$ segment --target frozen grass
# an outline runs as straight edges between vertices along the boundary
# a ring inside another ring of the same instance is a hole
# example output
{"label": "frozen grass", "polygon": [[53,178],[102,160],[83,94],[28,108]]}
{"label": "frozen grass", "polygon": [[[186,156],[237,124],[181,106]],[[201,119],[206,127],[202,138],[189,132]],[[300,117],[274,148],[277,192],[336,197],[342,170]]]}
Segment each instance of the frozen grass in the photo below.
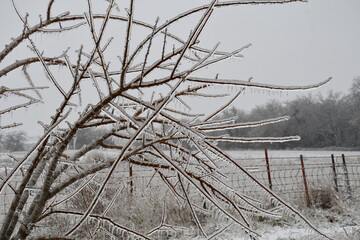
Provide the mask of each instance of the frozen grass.
{"label": "frozen grass", "polygon": [[[119,175],[123,180],[119,182],[112,182],[94,212],[99,213],[105,209],[111,200],[110,195],[120,188],[120,193],[114,204],[109,210],[106,216],[111,217],[124,226],[143,232],[147,232],[159,228],[150,235],[155,239],[201,239],[200,234],[184,201],[178,201],[167,189],[165,185],[161,183],[159,177],[152,178],[153,172],[134,167],[133,191],[131,195],[128,165],[124,164]],[[311,197],[314,207],[306,208],[302,197],[286,199],[298,208],[321,230],[336,239],[354,240],[359,238],[360,208],[359,189],[352,189],[354,195],[352,200],[344,201],[345,197],[340,195],[345,192],[336,193],[330,183],[325,181],[321,184],[310,186]],[[320,239],[317,235],[304,228],[291,218],[285,216],[277,221],[259,217],[254,218],[255,229],[264,236],[259,240],[280,240],[291,239],[295,240],[306,239]],[[230,223],[224,218],[204,205],[202,199],[197,199],[199,219],[208,233],[219,231]],[[37,234],[48,233],[61,234],[71,222],[63,214],[54,214],[51,218],[39,222],[37,226]],[[97,188],[95,181],[66,203],[72,210],[83,211],[88,204]],[[102,230],[96,237],[103,239],[130,239],[130,236],[118,231],[114,231],[114,227],[110,225],[98,225]],[[81,160],[83,165],[108,159],[115,155],[111,152],[106,153],[96,150]],[[249,239],[235,228],[229,227],[224,232],[221,239]],[[90,235],[90,226],[97,222],[87,222],[78,234],[78,239],[88,239]],[[251,171],[255,163],[248,159],[243,159],[241,163],[248,166]],[[285,162],[289,164],[299,164],[290,157]],[[10,201],[11,193],[9,188],[7,192]],[[6,210],[4,205],[0,209]]]}
{"label": "frozen grass", "polygon": [[[354,195],[352,199],[342,201],[332,188],[321,188],[321,196],[316,201],[313,207],[299,209],[319,230],[336,240],[360,240],[360,189],[354,189]],[[293,220],[287,217],[278,220],[258,219],[255,224],[258,232],[263,235],[258,240],[322,240],[323,238],[308,229],[303,227],[300,223]],[[225,233],[223,239],[242,240],[249,239],[241,233],[233,229]]]}

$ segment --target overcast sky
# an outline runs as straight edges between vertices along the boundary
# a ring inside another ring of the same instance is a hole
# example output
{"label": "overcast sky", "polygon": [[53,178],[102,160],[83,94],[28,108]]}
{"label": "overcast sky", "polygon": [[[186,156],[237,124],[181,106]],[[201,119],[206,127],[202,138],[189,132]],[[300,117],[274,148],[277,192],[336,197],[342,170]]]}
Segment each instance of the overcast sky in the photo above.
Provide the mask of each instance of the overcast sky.
{"label": "overcast sky", "polygon": [[[201,46],[212,48],[217,42],[221,42],[219,49],[230,51],[251,43],[252,47],[244,52],[245,58],[240,60],[232,60],[213,69],[207,70],[226,78],[247,79],[252,76],[255,82],[284,85],[302,85],[311,84],[325,80],[330,76],[334,78],[332,82],[317,91],[324,94],[330,90],[345,92],[349,90],[353,78],[360,75],[360,0],[313,0],[306,3],[295,3],[279,5],[244,6],[216,9],[211,20],[200,38]],[[137,0],[135,18],[154,24],[156,16],[160,16],[160,23],[189,8],[207,3],[209,1],[141,0]],[[0,5],[0,44],[1,48],[8,43],[10,38],[18,36],[22,28],[22,24],[16,16],[9,0],[1,0]],[[290,100],[300,93],[285,93],[249,90],[235,103],[236,107],[248,110],[271,99]],[[41,0],[23,1],[17,3],[22,13],[30,12],[30,22],[36,23],[39,14],[45,15],[46,1]],[[72,12],[82,14],[86,9],[82,8],[86,4],[85,0],[72,1],[66,0],[56,0],[54,6],[55,14],[70,8]],[[15,115],[11,118],[25,117],[36,123],[36,117],[50,110],[44,107],[38,107]],[[191,22],[195,23],[200,14],[184,23],[180,23],[172,30],[182,36],[188,36]],[[15,59],[19,59],[28,56],[29,52],[17,51],[0,64],[1,69]],[[24,76],[20,75],[0,78],[0,86],[15,83]],[[24,126],[30,135],[37,135],[40,130],[31,123]],[[106,1],[95,6],[97,13],[106,10]],[[44,53],[60,54],[63,50],[56,52],[57,48],[53,46]],[[36,37],[35,41],[46,44],[49,38],[45,37]],[[69,41],[65,37],[58,35],[52,36],[63,42]],[[117,1],[121,9],[120,13],[124,11],[123,1]],[[35,118],[31,113],[35,111],[39,112]],[[83,40],[80,35],[75,41]],[[198,105],[202,107],[207,105]]]}

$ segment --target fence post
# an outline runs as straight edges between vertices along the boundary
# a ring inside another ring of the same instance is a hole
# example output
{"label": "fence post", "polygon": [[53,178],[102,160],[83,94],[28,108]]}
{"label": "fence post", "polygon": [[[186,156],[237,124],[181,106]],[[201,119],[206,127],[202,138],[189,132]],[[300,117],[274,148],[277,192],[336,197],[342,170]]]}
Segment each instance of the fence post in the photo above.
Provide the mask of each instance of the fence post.
{"label": "fence post", "polygon": [[337,193],[339,190],[337,179],[337,174],[336,170],[335,159],[333,154],[331,154],[332,166],[334,178],[335,190]]}
{"label": "fence post", "polygon": [[133,170],[132,165],[133,164],[129,163],[129,169],[130,185],[130,195],[132,198],[133,194]]}
{"label": "fence post", "polygon": [[268,179],[269,187],[272,191],[272,185],[271,174],[269,160],[268,155],[267,148],[265,148],[265,156],[266,164]]}
{"label": "fence post", "polygon": [[306,175],[305,168],[304,164],[303,155],[300,155],[300,160],[302,172],[303,179],[305,192],[306,198],[307,207],[310,207],[311,206],[311,202],[308,188]]}
{"label": "fence post", "polygon": [[347,189],[347,191],[350,199],[352,197],[351,194],[351,190],[349,176],[347,168],[345,159],[345,155],[343,154],[342,153],[342,158],[343,166],[345,177],[345,182]]}

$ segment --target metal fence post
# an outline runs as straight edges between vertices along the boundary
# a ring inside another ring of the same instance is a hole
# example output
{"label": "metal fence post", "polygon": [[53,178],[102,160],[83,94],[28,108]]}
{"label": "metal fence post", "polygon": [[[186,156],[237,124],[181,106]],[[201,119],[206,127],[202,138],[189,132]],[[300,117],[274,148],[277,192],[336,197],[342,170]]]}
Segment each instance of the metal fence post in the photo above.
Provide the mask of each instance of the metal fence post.
{"label": "metal fence post", "polygon": [[335,159],[333,154],[331,154],[332,166],[334,178],[335,191],[338,192],[339,190],[337,179],[337,174],[336,170]]}
{"label": "metal fence post", "polygon": [[307,207],[310,207],[311,206],[311,202],[308,188],[306,175],[305,168],[304,164],[303,155],[300,155],[300,160],[302,172],[303,179],[305,192]]}
{"label": "metal fence post", "polygon": [[133,164],[129,163],[129,169],[130,185],[130,195],[132,198],[133,194],[133,170],[132,165]]}
{"label": "metal fence post", "polygon": [[343,154],[342,153],[342,158],[343,166],[345,177],[345,182],[347,189],[347,191],[350,199],[352,197],[351,194],[351,190],[349,176],[347,168],[345,159],[345,155]]}
{"label": "metal fence post", "polygon": [[265,147],[265,156],[266,164],[268,179],[269,187],[272,191],[272,185],[271,174],[269,161],[267,149]]}

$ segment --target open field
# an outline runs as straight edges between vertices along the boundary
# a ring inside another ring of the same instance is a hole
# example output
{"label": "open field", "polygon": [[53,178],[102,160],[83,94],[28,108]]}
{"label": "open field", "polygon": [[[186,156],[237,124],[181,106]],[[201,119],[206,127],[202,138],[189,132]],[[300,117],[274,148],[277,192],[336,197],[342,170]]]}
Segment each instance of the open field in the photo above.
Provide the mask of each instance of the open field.
{"label": "open field", "polygon": [[[269,151],[269,165],[273,191],[299,209],[319,227],[325,231],[332,230],[331,235],[346,237],[345,228],[350,235],[357,235],[360,214],[357,206],[360,206],[356,199],[359,195],[360,183],[360,152],[290,151]],[[115,207],[110,213],[120,221],[126,222],[127,226],[135,228],[139,226],[146,228],[154,227],[154,223],[148,223],[147,220],[151,219],[155,222],[161,221],[163,199],[171,198],[167,186],[155,171],[136,166],[131,167],[125,162],[119,168],[109,186],[107,192],[120,190],[119,201],[121,208]],[[260,240],[270,240],[301,239],[301,235],[307,239],[318,239],[316,235],[309,233],[295,221],[285,217],[277,222],[260,219],[255,220],[259,232],[265,236]],[[268,171],[263,151],[248,151],[230,151],[229,154],[266,186],[269,186]],[[228,177],[223,179],[229,186],[252,198],[261,199],[263,194],[254,184],[249,182],[247,177],[225,164],[221,168],[223,174]],[[174,203],[168,206],[169,221],[173,221],[174,224],[191,220],[191,215],[179,209],[175,199],[169,200]],[[116,156],[115,152],[103,152],[96,150],[80,161],[79,166],[85,166],[95,159],[107,159]],[[8,186],[0,197],[0,218],[4,216],[15,193]],[[202,219],[209,229],[219,227],[226,223],[226,219],[217,216],[215,220],[205,214]],[[300,162],[300,154],[304,155],[304,164],[311,206],[307,207],[302,168]],[[187,230],[181,230],[179,235],[166,235],[169,237],[186,239],[195,237],[193,226],[189,225]],[[11,170],[11,160],[3,153],[1,170],[3,174]],[[240,233],[231,228],[223,234],[230,239],[244,239]],[[337,192],[335,188],[334,175],[331,154],[334,154],[335,166],[337,176]],[[345,153],[348,182],[346,182],[344,169],[341,154]],[[96,184],[100,182],[104,175],[98,174],[92,183],[92,187],[96,189]],[[66,204],[81,206],[81,200],[76,197]],[[14,188],[21,179],[20,171],[12,182]],[[46,222],[42,224],[45,232],[50,225],[55,226]],[[203,199],[197,198],[198,206],[204,205]],[[105,197],[101,200],[104,206],[110,201]],[[154,235],[155,239],[168,239],[161,235]],[[172,171],[164,172],[171,181]],[[198,193],[194,191],[189,192],[195,199]],[[15,157],[20,158],[23,153],[13,153]],[[143,206],[143,202],[148,202],[148,206]],[[285,238],[286,234],[293,238]],[[350,184],[350,193],[347,184]],[[130,219],[126,216],[130,214]]]}

